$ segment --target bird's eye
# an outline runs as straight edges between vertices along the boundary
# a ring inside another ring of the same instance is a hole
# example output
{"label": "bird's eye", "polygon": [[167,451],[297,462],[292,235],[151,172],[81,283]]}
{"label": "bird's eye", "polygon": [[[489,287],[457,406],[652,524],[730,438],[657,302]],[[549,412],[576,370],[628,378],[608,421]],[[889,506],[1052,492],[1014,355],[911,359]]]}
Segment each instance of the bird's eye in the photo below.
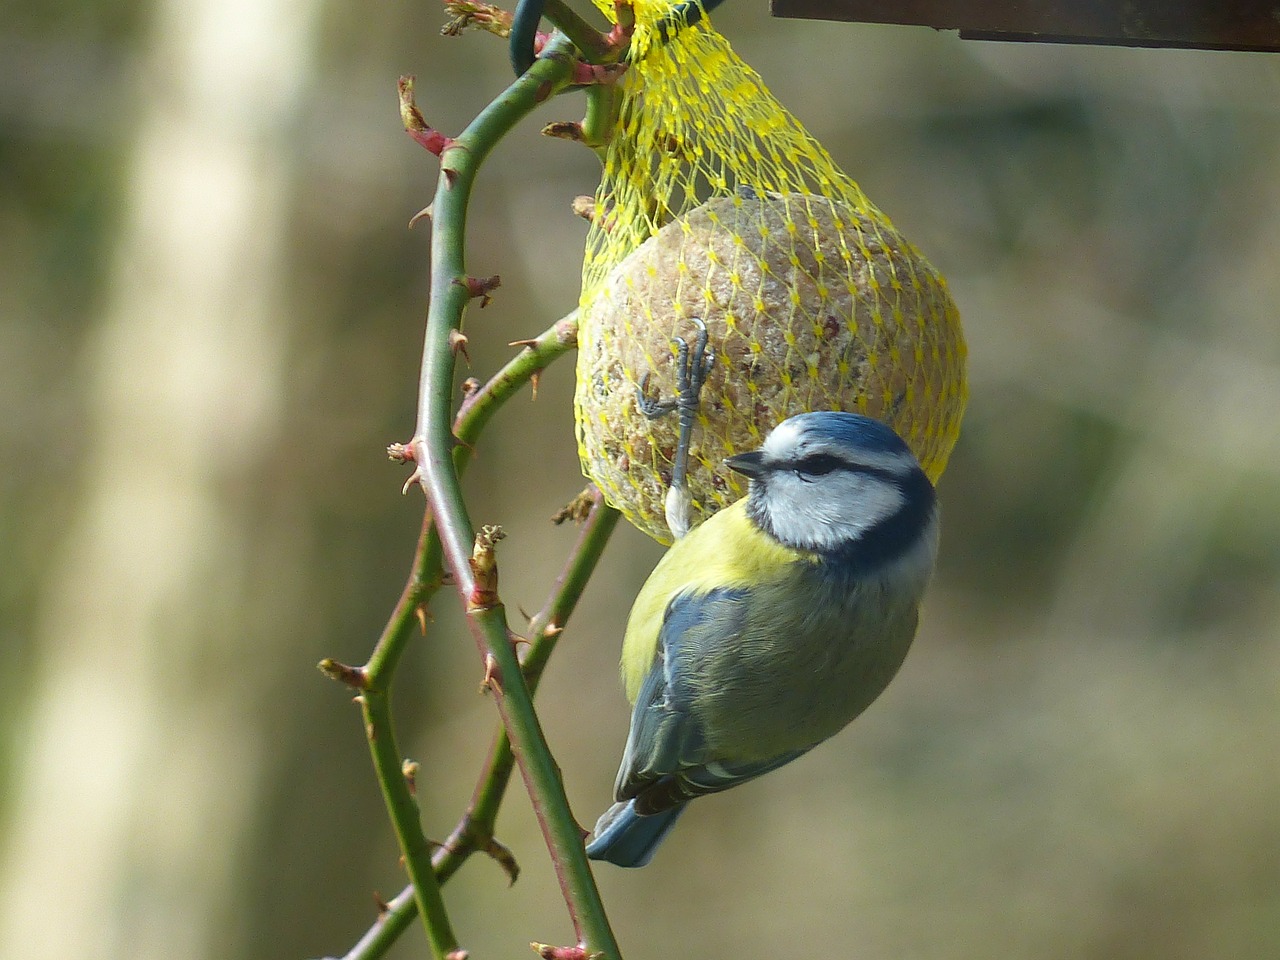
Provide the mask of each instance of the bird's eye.
{"label": "bird's eye", "polygon": [[833,456],[821,454],[806,457],[799,461],[796,468],[798,472],[806,476],[820,476],[828,474],[837,469],[841,466],[841,461]]}

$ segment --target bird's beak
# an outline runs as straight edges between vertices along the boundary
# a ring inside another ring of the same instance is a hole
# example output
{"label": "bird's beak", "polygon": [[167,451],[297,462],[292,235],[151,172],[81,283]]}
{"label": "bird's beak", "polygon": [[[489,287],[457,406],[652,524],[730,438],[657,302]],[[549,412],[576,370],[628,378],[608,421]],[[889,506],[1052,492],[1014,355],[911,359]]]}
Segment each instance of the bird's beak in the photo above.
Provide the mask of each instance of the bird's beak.
{"label": "bird's beak", "polygon": [[759,478],[764,472],[764,457],[760,451],[753,451],[726,458],[725,463],[729,468],[750,478]]}

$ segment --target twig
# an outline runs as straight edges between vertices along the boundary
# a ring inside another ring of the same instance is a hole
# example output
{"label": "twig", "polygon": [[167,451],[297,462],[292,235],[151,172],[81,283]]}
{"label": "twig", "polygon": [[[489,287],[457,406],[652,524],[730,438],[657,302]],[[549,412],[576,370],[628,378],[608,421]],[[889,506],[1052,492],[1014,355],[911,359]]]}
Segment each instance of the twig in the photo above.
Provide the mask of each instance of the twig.
{"label": "twig", "polygon": [[367,730],[377,732],[368,737],[375,769],[415,896],[416,905],[424,923],[434,956],[439,960],[456,960],[460,953],[458,943],[439,892],[439,884],[432,865],[431,846],[423,833],[418,805],[403,774],[403,761],[395,740],[388,696],[383,691],[367,690],[359,696]]}
{"label": "twig", "polygon": [[426,588],[421,574],[426,570],[435,570],[438,585],[440,565],[438,540],[433,537],[430,519],[425,517],[413,571],[401,597],[366,666],[354,668],[325,659],[319,667],[327,675],[356,689],[375,771],[410,880],[415,910],[421,917],[436,960],[454,960],[461,954],[441,897],[430,855],[430,845],[422,831],[420,813],[413,792],[403,774],[403,761],[396,742],[390,708],[390,680],[399,657],[411,633]]}
{"label": "twig", "polygon": [[613,62],[619,59],[625,51],[625,47],[613,41],[609,35],[602,34],[581,17],[562,0],[545,0],[543,15],[571,40],[577,49],[588,62],[595,64]]}
{"label": "twig", "polygon": [[[427,510],[408,582],[365,668],[355,668],[323,660],[320,667],[327,675],[362,690],[368,685],[370,673],[386,686],[427,602],[443,582],[440,542]],[[521,342],[522,350],[463,403],[453,429],[460,443],[454,450],[454,465],[460,474],[466,468],[478,437],[495,412],[550,363],[576,346],[576,312],[558,321],[536,338]],[[497,735],[467,814],[432,858],[438,884],[443,884],[486,835],[491,842],[494,822],[512,769],[512,757],[504,732]],[[599,499],[599,507],[585,522],[582,535],[547,609],[563,627],[619,516]],[[373,960],[383,955],[419,913],[412,883],[390,902],[378,921],[345,956],[350,960]],[[526,661],[544,665],[557,638],[535,635]],[[365,720],[370,744],[388,735],[381,728],[382,711]]]}
{"label": "twig", "polygon": [[[592,508],[583,524],[582,532],[544,608],[529,621],[530,644],[522,665],[530,692],[536,690],[539,679],[619,519],[618,512],[604,504],[601,494],[592,488]],[[485,850],[492,841],[495,821],[514,767],[514,757],[504,729],[498,728],[467,811],[446,840],[432,856],[437,882],[443,886],[472,853]],[[419,912],[411,884],[390,901],[375,923],[342,960],[379,960]]]}
{"label": "twig", "polygon": [[577,343],[577,312],[576,310],[533,339],[513,342],[523,348],[521,352],[483,386],[467,395],[460,407],[454,422],[453,432],[459,444],[454,453],[454,465],[460,470],[470,458],[470,448],[480,432],[502,403],[525,383],[536,379],[543,369],[556,359],[573,349]]}
{"label": "twig", "polygon": [[[372,683],[383,707],[371,713],[365,700],[365,725],[372,752],[377,742],[395,742],[390,725],[389,681],[429,599],[443,583],[442,552],[429,509],[424,516],[423,525],[408,582],[365,667],[355,668],[327,660],[320,667],[329,676],[363,692]],[[460,473],[465,470],[481,432],[497,410],[550,363],[572,350],[576,344],[576,310],[533,339],[521,342],[522,350],[485,384],[467,397],[458,413],[453,431],[460,442],[453,451],[454,467]],[[371,960],[381,956],[419,913],[412,883],[388,904],[388,910],[346,956]],[[473,798],[472,808],[481,810],[491,842],[494,819],[511,771],[511,753],[503,735],[493,747],[481,781],[490,785]],[[616,513],[602,505],[600,513],[608,518],[605,522],[595,517],[588,521],[572,563],[589,563],[588,577],[616,520]],[[439,884],[444,882],[475,847],[457,842],[477,832],[468,828],[465,819],[432,858]],[[389,756],[380,764],[376,753],[373,758],[381,783],[391,782],[393,795],[399,795],[398,776],[391,777]],[[533,643],[530,653],[545,659],[554,644],[544,639]],[[559,600],[565,616],[573,609]],[[598,540],[591,531],[604,528]],[[395,445],[404,452],[408,445]]]}
{"label": "twig", "polygon": [[615,959],[619,952],[585,856],[580,831],[570,811],[557,768],[543,736],[509,636],[503,607],[497,603],[473,604],[479,586],[470,565],[475,537],[453,461],[454,437],[450,428],[455,357],[450,345],[450,332],[459,328],[467,294],[455,281],[465,277],[463,244],[466,208],[477,168],[497,140],[540,102],[569,83],[575,60],[571,43],[559,36],[549,43],[541,58],[492,103],[442,152],[440,177],[433,206],[432,287],[420,384],[418,425],[411,443],[419,476],[433,514],[447,566],[468,610],[468,623],[486,665],[486,676],[496,680],[495,700],[545,838],[580,945]]}

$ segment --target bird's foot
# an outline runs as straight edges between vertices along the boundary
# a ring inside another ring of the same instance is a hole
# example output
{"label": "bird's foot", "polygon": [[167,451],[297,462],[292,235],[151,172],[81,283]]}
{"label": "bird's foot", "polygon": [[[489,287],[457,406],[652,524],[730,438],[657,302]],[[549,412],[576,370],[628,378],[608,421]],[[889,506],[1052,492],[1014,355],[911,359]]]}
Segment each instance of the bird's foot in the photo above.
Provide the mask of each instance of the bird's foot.
{"label": "bird's foot", "polygon": [[692,429],[699,410],[701,393],[715,362],[715,354],[708,349],[709,336],[706,325],[700,318],[694,317],[693,322],[697,328],[697,335],[692,346],[682,337],[676,337],[676,396],[667,399],[651,398],[646,393],[649,373],[642,378],[638,391],[637,404],[641,412],[650,419],[656,419],[675,411],[679,414],[679,431],[672,472],[672,478],[665,505],[666,519],[673,535],[678,539],[689,530],[688,514],[691,501],[686,484],[688,459]]}

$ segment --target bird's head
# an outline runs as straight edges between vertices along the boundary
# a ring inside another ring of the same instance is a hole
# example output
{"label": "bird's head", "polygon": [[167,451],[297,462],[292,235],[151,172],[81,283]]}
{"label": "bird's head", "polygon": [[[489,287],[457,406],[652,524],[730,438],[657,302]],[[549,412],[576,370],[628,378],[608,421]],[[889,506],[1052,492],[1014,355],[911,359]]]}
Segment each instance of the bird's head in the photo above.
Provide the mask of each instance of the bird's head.
{"label": "bird's head", "polygon": [[910,450],[893,430],[879,421],[857,414],[838,412],[816,412],[792,416],[773,429],[759,450],[727,458],[726,465],[751,479],[746,510],[761,530],[787,546],[828,556],[841,556],[867,564],[891,561],[935,534],[936,517],[934,488]]}

